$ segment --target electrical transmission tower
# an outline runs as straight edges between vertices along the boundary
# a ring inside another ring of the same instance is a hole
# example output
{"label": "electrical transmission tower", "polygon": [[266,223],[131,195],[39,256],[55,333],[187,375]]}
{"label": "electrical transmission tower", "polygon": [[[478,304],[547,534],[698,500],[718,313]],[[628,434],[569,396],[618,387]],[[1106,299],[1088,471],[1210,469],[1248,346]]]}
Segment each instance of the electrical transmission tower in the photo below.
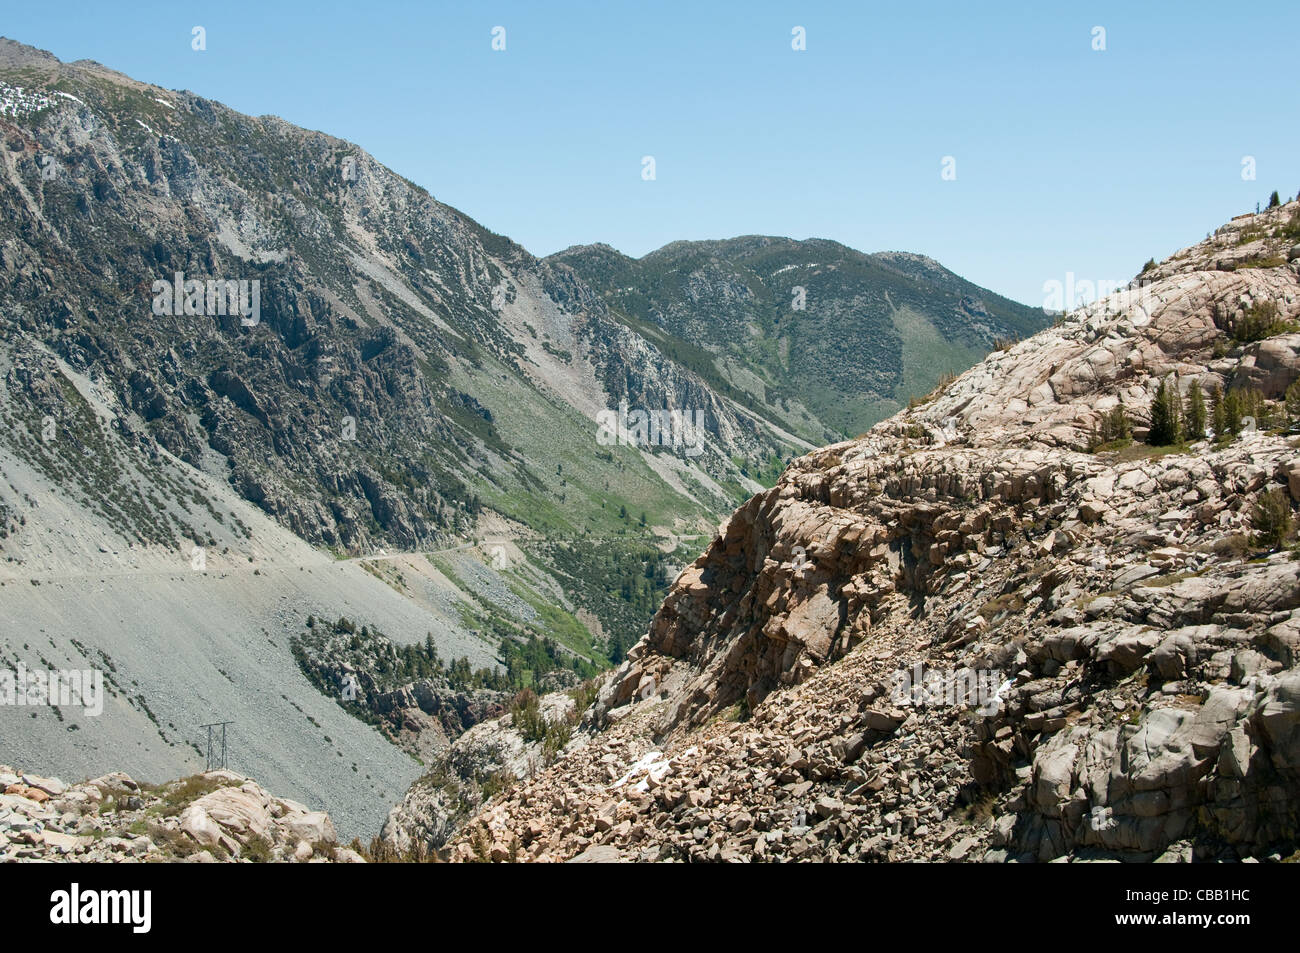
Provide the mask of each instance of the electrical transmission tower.
{"label": "electrical transmission tower", "polygon": [[[205,771],[211,771],[219,768],[224,770],[227,766],[227,726],[233,724],[232,720],[199,726],[207,730],[206,764]],[[213,731],[220,727],[219,742]],[[219,747],[214,746],[214,741],[218,741]]]}

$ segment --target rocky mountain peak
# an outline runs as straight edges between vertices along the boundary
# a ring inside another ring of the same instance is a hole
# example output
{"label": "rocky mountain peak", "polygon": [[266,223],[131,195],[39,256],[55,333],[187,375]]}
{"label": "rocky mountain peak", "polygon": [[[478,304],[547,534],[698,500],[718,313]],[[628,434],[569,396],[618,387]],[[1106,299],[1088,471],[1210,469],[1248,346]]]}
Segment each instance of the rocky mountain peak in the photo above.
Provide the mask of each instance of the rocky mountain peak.
{"label": "rocky mountain peak", "polygon": [[56,66],[61,62],[50,52],[36,48],[6,37],[0,36],[0,66],[35,65]]}

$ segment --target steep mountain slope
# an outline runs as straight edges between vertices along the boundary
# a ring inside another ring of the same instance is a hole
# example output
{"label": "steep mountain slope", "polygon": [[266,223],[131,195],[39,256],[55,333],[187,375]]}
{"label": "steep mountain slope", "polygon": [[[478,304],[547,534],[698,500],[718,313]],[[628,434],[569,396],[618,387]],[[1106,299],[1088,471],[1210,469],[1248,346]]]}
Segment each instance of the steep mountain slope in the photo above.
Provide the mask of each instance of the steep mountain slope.
{"label": "steep mountain slope", "polygon": [[819,442],[856,434],[906,404],[910,396],[929,392],[944,373],[964,371],[1000,340],[1026,336],[1047,324],[1043,313],[1011,301],[962,279],[925,256],[895,252],[867,255],[831,241],[748,236],[725,241],[675,242],[634,261],[605,245],[573,247],[546,259],[566,263],[606,300],[615,316],[654,341],[656,335],[679,339],[690,346],[678,352],[718,387],[783,422],[798,434]]}
{"label": "steep mountain slope", "polygon": [[[436,201],[347,143],[269,118],[252,120],[205,100],[140,84],[92,64],[65,65],[9,42],[0,61],[13,117],[5,121],[4,257],[6,337],[35,336],[80,372],[111,378],[113,396],[141,420],[145,435],[195,467],[208,468],[304,539],[350,552],[427,545],[470,526],[480,505],[547,530],[610,535],[621,527],[607,505],[616,501],[669,526],[713,512],[733,494],[709,476],[742,485],[727,455],[777,453],[791,445],[613,320],[580,284]],[[699,409],[712,440],[699,459],[651,458],[596,444],[595,415],[622,399],[634,407]],[[245,281],[258,282],[257,315],[208,314],[222,304],[201,289],[182,303],[167,287],[177,281]]]}
{"label": "steep mountain slope", "polygon": [[[651,627],[584,717],[588,730],[555,765],[498,797],[452,844],[457,859],[920,859],[1275,859],[1293,855],[1300,846],[1300,569],[1291,528],[1300,491],[1300,450],[1286,429],[1300,409],[1300,201],[1231,222],[1208,239],[1145,271],[1141,281],[984,360],[923,405],[879,424],[862,437],[796,459],[775,486],[742,506],[674,587]],[[1214,408],[1208,420],[1186,425],[1187,443],[1131,443],[1180,417],[1168,393],[1182,394],[1192,422],[1197,387]]]}
{"label": "steep mountain slope", "polygon": [[[368,622],[401,646],[433,639],[442,658],[490,668],[535,636],[549,638],[556,667],[605,668],[644,628],[680,542],[758,484],[737,471],[731,456],[783,457],[802,444],[727,400],[613,320],[571,274],[545,265],[404,181],[350,144],[270,118],[251,119],[199,97],[142,84],[93,63],[62,64],[42,52],[0,39],[0,543],[4,665],[115,666],[114,701],[101,719],[48,708],[0,711],[0,756],[78,776],[122,767],[147,777],[177,777],[201,766],[199,725],[223,718],[235,721],[234,763],[295,797],[328,807],[346,833],[370,833],[419,765],[315,688],[289,651],[309,616]],[[682,447],[602,445],[596,416],[624,400],[637,408],[697,411],[704,427]]]}

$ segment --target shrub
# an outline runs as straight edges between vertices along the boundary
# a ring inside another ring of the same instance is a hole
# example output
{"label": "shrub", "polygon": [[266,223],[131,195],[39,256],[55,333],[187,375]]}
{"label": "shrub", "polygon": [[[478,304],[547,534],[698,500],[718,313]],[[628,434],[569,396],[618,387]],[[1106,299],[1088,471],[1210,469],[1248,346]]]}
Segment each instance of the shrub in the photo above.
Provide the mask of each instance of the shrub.
{"label": "shrub", "polygon": [[1292,213],[1288,221],[1281,229],[1281,236],[1286,239],[1291,240],[1300,240],[1300,208]]}
{"label": "shrub", "polygon": [[183,832],[178,829],[173,829],[156,822],[150,822],[147,826],[147,833],[151,840],[157,845],[164,856],[175,858],[184,858],[196,853],[203,849],[193,840]]}
{"label": "shrub", "polygon": [[494,772],[480,782],[479,787],[482,802],[486,803],[510,787],[516,779],[511,771],[503,769]]}
{"label": "shrub", "polygon": [[1240,343],[1249,343],[1296,330],[1296,325],[1281,318],[1278,306],[1273,300],[1265,300],[1252,305],[1244,311],[1243,316],[1235,321],[1232,330],[1233,338]]}
{"label": "shrub", "polygon": [[1094,426],[1089,441],[1089,452],[1095,452],[1103,447],[1129,440],[1132,434],[1131,425],[1126,413],[1124,406],[1120,403],[1102,418],[1100,427]]}
{"label": "shrub", "polygon": [[372,838],[369,845],[363,845],[358,838],[354,838],[349,847],[364,858],[369,863],[437,863],[442,861],[435,851],[430,850],[423,841],[418,841],[405,851],[400,851],[391,844],[377,836]]}
{"label": "shrub", "polygon": [[241,857],[255,863],[270,863],[273,858],[271,842],[263,836],[255,833],[250,835],[246,842],[242,846]]}
{"label": "shrub", "polygon": [[574,700],[574,706],[571,712],[570,722],[575,722],[581,717],[582,713],[593,704],[599,693],[599,682],[595,679],[589,679],[570,691],[570,695]]}
{"label": "shrub", "polygon": [[179,815],[190,803],[207,794],[226,786],[229,782],[200,774],[187,777],[177,782],[168,789],[162,800],[160,815],[165,817]]}
{"label": "shrub", "polygon": [[568,744],[572,736],[572,728],[569,719],[553,721],[547,719],[540,709],[540,698],[530,689],[524,689],[515,697],[509,708],[515,727],[527,742],[542,744],[543,759],[547,764],[551,763],[562,749]]}
{"label": "shrub", "polygon": [[543,751],[546,762],[550,763],[569,742],[572,737],[572,729],[567,723],[560,722],[548,725],[547,731],[543,741]]}
{"label": "shrub", "polygon": [[514,726],[527,741],[532,742],[542,741],[546,736],[548,723],[540,710],[540,699],[531,689],[525,688],[515,696],[509,707]]}

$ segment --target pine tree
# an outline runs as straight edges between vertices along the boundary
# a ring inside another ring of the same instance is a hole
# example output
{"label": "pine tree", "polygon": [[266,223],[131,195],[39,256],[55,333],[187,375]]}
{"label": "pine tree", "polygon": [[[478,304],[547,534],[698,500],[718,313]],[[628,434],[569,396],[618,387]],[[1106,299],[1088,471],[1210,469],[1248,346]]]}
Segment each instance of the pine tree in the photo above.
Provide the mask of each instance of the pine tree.
{"label": "pine tree", "polygon": [[1177,386],[1162,380],[1158,386],[1152,405],[1151,420],[1148,442],[1156,447],[1177,444],[1181,438],[1181,417]]}
{"label": "pine tree", "polygon": [[1122,402],[1111,410],[1108,420],[1107,433],[1107,441],[1123,440],[1131,438],[1132,434],[1131,425]]}
{"label": "pine tree", "polygon": [[1131,426],[1125,411],[1124,406],[1121,402],[1109,412],[1103,415],[1100,421],[1100,427],[1094,425],[1091,432],[1088,448],[1089,452],[1095,452],[1104,445],[1131,439]]}
{"label": "pine tree", "polygon": [[1241,428],[1243,412],[1241,396],[1239,390],[1231,389],[1224,395],[1223,402],[1225,421],[1224,432],[1239,433]]}
{"label": "pine tree", "polygon": [[1286,492],[1280,489],[1260,494],[1251,514],[1252,527],[1256,530],[1255,543],[1270,548],[1277,548],[1291,532],[1293,527],[1290,500]]}
{"label": "pine tree", "polygon": [[1287,388],[1285,395],[1285,399],[1286,411],[1291,423],[1300,422],[1300,378]]}
{"label": "pine tree", "polygon": [[1185,424],[1182,411],[1182,401],[1176,376],[1168,386],[1166,398],[1169,417],[1172,423],[1171,444],[1180,444],[1185,438]]}
{"label": "pine tree", "polygon": [[1244,395],[1244,411],[1255,421],[1257,429],[1264,429],[1268,426],[1269,420],[1268,408],[1265,403],[1262,392],[1256,389],[1248,389]]}
{"label": "pine tree", "polygon": [[1269,200],[1268,207],[1270,209],[1280,206],[1280,199],[1278,191],[1274,190],[1271,195]]}
{"label": "pine tree", "polygon": [[1199,383],[1193,383],[1189,391],[1185,415],[1185,419],[1188,438],[1194,441],[1204,439],[1207,420],[1206,408],[1203,391]]}
{"label": "pine tree", "polygon": [[1225,398],[1221,386],[1216,384],[1212,396],[1212,411],[1213,429],[1217,438],[1227,433],[1227,420]]}

